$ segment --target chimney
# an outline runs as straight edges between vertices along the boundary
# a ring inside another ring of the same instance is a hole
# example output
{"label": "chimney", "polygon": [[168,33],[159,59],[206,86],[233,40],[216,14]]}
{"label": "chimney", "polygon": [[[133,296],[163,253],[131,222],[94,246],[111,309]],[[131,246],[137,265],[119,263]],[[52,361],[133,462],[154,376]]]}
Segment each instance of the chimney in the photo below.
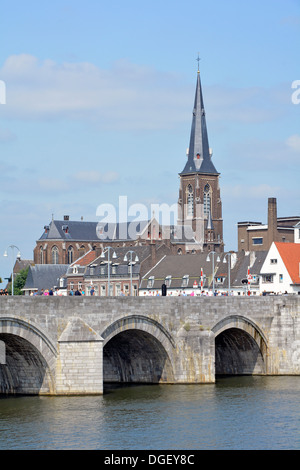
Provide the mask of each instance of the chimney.
{"label": "chimney", "polygon": [[276,198],[269,198],[268,201],[268,248],[271,246],[272,242],[277,241],[277,203]]}
{"label": "chimney", "polygon": [[68,221],[69,219],[69,215],[65,215],[64,217],[64,221]]}

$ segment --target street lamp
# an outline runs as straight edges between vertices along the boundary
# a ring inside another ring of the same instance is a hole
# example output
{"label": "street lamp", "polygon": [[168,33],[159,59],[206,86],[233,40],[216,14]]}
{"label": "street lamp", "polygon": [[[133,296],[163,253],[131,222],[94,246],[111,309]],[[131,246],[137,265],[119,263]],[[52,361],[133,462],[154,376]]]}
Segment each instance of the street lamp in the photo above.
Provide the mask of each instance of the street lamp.
{"label": "street lamp", "polygon": [[[228,296],[230,296],[230,277],[231,261],[231,255],[230,253],[226,253],[224,256],[223,263],[228,263]],[[226,257],[228,257],[228,258],[226,262]]]}
{"label": "street lamp", "polygon": [[[110,296],[110,252],[113,248],[109,246],[102,251],[100,258],[105,258],[105,253],[108,252],[108,296]],[[117,256],[115,252],[113,252],[112,258],[117,258]]]}
{"label": "street lamp", "polygon": [[[14,249],[17,249],[18,251],[18,253],[16,259],[20,259],[21,257],[20,249],[16,246],[15,245],[11,245],[7,248],[11,248],[13,253],[12,259],[13,257],[12,272],[12,297],[14,294],[14,266],[15,262]],[[7,250],[6,249],[3,256],[6,257],[8,256]]]}
{"label": "street lamp", "polygon": [[[212,253],[212,268],[213,284],[213,296],[215,291],[215,287],[214,270],[215,272],[214,265],[214,257],[217,253],[215,251],[211,251],[207,256],[206,261],[209,262],[210,262],[210,256]],[[218,255],[217,260],[217,262],[220,262],[220,258]]]}
{"label": "street lamp", "polygon": [[128,260],[127,255],[129,252],[130,256],[130,263],[129,261],[130,269],[130,290],[131,296],[133,295],[132,288],[132,266],[133,264],[132,257],[134,253],[136,255],[134,263],[135,262],[136,264],[139,260],[138,256],[137,255],[133,250],[128,250],[124,257],[124,261],[127,262]]}

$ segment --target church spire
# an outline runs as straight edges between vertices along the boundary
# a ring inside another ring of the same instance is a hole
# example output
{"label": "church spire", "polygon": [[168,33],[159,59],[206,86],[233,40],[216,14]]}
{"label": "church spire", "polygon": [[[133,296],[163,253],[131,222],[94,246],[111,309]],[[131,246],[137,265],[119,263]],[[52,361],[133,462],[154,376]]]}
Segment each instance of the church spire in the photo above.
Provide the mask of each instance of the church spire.
{"label": "church spire", "polygon": [[[188,153],[188,160],[182,173],[180,174],[199,173],[218,174],[211,160],[206,123],[204,104],[200,76],[199,65],[198,65],[197,80],[193,114],[189,148]],[[198,56],[198,64],[200,60]]]}

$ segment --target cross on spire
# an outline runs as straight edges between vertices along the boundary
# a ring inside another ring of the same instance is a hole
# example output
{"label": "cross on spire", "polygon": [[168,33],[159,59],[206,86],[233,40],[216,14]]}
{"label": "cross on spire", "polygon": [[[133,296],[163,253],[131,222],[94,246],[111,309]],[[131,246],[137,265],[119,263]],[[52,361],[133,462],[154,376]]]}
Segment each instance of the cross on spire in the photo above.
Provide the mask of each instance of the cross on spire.
{"label": "cross on spire", "polygon": [[201,58],[200,60],[199,54],[198,52],[198,56],[196,60],[198,61],[198,73],[199,71],[199,65]]}

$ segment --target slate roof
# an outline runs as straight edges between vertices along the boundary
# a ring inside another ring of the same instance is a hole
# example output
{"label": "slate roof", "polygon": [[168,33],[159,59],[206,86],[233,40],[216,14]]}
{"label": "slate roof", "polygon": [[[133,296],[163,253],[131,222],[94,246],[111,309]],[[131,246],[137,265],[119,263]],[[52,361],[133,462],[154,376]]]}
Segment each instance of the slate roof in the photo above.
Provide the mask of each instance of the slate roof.
{"label": "slate roof", "polygon": [[37,290],[40,292],[42,288],[43,290],[50,289],[55,287],[59,287],[59,278],[63,277],[66,273],[69,265],[37,264],[29,267],[27,279],[23,290]]}
{"label": "slate roof", "polygon": [[[151,251],[152,249],[151,244],[131,247],[127,246],[114,248],[110,253],[110,260],[112,265],[116,266],[116,275],[128,275],[128,265],[131,259],[129,251],[133,251],[132,256],[133,263],[138,255],[138,262],[133,265],[133,274],[139,274],[141,270],[141,265],[147,258],[151,256]],[[77,273],[83,275],[86,277],[91,276],[90,271],[90,267],[94,267],[92,276],[100,276],[100,267],[104,267],[104,275],[107,275],[107,268],[108,254],[106,251],[104,259],[100,256],[96,257],[96,250],[91,250],[77,260],[74,261],[68,268],[67,275],[72,275],[74,266],[78,266]],[[155,247],[157,253],[159,253],[160,246]],[[113,253],[116,253],[117,258],[113,258]],[[124,261],[125,254],[127,254],[127,261]]]}
{"label": "slate roof", "polygon": [[199,71],[198,70],[196,89],[193,113],[188,156],[188,160],[181,174],[198,173],[219,174],[212,162],[209,147],[207,128],[202,90]]}
{"label": "slate roof", "polygon": [[39,240],[55,239],[56,240],[62,239],[62,240],[85,241],[114,240],[127,240],[136,239],[138,234],[142,232],[149,223],[149,221],[135,221],[123,223],[110,223],[94,222],[63,220],[52,220],[47,228],[40,238]]}
{"label": "slate roof", "polygon": [[[57,240],[80,241],[90,242],[103,241],[127,241],[136,240],[140,237],[143,239],[147,239],[148,232],[146,233],[147,228],[151,222],[150,220],[138,221],[133,221],[121,223],[112,223],[92,222],[78,221],[52,220],[49,226],[45,226],[45,230],[39,240]],[[195,241],[193,232],[191,226],[175,225],[168,226],[159,226],[165,239],[170,239],[174,244],[179,243],[194,243]]]}
{"label": "slate roof", "polygon": [[[143,277],[140,288],[144,289],[147,288],[149,278],[153,275],[155,280],[152,289],[159,290],[167,275],[172,277],[171,288],[182,289],[182,277],[189,274],[189,280],[186,288],[192,288],[195,280],[199,284],[202,267],[204,280],[204,288],[212,287],[212,259],[210,254],[210,261],[207,261],[207,253],[199,253],[201,254],[175,255],[167,255],[153,268]],[[248,267],[250,266],[250,274],[258,276],[267,252],[258,252],[246,253],[242,251],[237,253],[232,253],[232,261],[230,273],[230,287],[242,287],[242,280],[247,278]],[[220,262],[217,262],[218,255],[215,255],[215,279],[220,278],[222,282],[215,282],[215,288],[217,289],[221,287],[226,289],[228,286],[228,265],[227,263],[228,257],[226,253],[219,254]],[[256,284],[259,283],[257,278]]]}

